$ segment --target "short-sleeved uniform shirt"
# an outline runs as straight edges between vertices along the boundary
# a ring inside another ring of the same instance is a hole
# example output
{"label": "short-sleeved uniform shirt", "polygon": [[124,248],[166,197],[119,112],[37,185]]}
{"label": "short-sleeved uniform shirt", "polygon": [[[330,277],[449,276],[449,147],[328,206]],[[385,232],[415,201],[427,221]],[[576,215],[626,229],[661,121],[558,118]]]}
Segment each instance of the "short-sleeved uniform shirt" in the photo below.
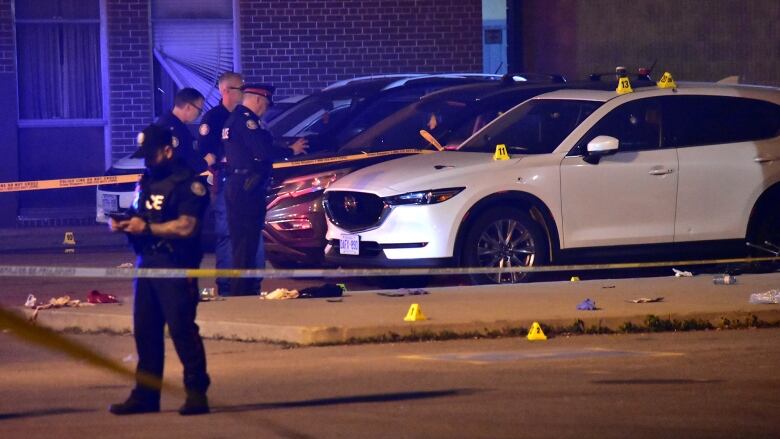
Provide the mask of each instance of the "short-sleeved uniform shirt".
{"label": "short-sleeved uniform shirt", "polygon": [[221,103],[211,109],[203,115],[199,128],[198,147],[202,156],[209,154],[213,154],[218,164],[225,156],[224,148],[221,137],[221,134],[227,120],[230,115],[230,111]]}
{"label": "short-sleeved uniform shirt", "polygon": [[207,168],[207,164],[203,158],[203,154],[198,150],[198,146],[188,127],[171,111],[162,115],[154,124],[170,129],[174,138],[173,142],[174,152],[174,157],[184,163],[198,173],[204,172]]}
{"label": "short-sleeved uniform shirt", "polygon": [[132,244],[137,254],[142,256],[157,254],[169,254],[175,267],[197,268],[202,258],[202,251],[200,243],[203,218],[209,202],[208,192],[200,177],[186,166],[176,165],[170,174],[162,178],[156,177],[147,171],[137,185],[135,201],[131,207],[131,215],[140,216],[152,225],[174,220],[184,215],[196,218],[198,223],[192,235],[186,238],[165,238],[149,235],[130,235]]}
{"label": "short-sleeved uniform shirt", "polygon": [[263,176],[265,180],[269,177],[273,162],[282,159],[288,155],[289,149],[279,147],[274,145],[272,133],[263,128],[257,115],[248,108],[242,105],[238,105],[228,118],[222,131],[222,138],[228,165],[233,169],[248,169]]}

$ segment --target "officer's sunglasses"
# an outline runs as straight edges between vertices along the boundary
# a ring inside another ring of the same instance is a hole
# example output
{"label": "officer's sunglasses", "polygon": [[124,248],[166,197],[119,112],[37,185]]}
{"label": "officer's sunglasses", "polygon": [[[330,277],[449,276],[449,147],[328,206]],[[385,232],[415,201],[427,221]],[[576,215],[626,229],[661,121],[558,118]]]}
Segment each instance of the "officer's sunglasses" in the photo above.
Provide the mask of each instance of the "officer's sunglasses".
{"label": "officer's sunglasses", "polygon": [[198,110],[198,113],[199,115],[203,113],[203,108],[198,106],[193,103],[190,103],[190,105],[191,105]]}

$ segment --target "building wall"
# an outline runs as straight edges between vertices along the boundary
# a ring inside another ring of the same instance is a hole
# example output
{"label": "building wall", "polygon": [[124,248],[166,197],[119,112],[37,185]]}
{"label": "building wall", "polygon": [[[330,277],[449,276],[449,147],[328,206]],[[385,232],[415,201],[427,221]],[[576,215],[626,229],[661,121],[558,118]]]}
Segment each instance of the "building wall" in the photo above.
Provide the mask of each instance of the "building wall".
{"label": "building wall", "polygon": [[385,73],[466,71],[479,73],[482,69],[481,28],[481,0],[458,0],[438,2],[416,0],[400,1],[331,1],[240,0],[240,24],[242,69],[248,80],[273,83],[278,87],[277,94],[283,96],[310,93],[333,81],[364,75]]}
{"label": "building wall", "polygon": [[113,158],[117,159],[136,149],[135,140],[137,135],[153,118],[153,88],[150,19],[150,0],[107,0],[109,79],[109,95],[111,138]]}
{"label": "building wall", "polygon": [[617,64],[629,67],[649,66],[657,59],[654,76],[658,78],[663,71],[670,71],[677,80],[715,81],[728,76],[739,75],[743,82],[771,85],[780,85],[780,11],[780,3],[775,0],[680,0],[673,2],[665,0],[591,0],[584,2],[569,0],[530,0],[523,2],[526,69],[562,72],[570,76],[581,77],[593,71],[611,71]]}
{"label": "building wall", "polygon": [[[12,0],[0,0],[0,102],[3,102],[3,109],[0,115],[0,157],[2,157],[2,166],[0,166],[0,182],[18,181],[19,172],[17,130],[18,113],[17,108],[16,68]],[[0,226],[6,226],[15,224],[18,205],[18,195],[14,193],[1,193],[0,198]]]}

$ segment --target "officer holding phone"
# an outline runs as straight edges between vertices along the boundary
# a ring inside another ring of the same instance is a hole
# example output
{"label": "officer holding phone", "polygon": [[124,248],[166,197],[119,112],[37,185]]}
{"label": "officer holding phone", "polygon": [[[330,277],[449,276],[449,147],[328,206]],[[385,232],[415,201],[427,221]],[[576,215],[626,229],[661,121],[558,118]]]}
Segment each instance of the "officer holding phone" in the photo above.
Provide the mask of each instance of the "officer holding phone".
{"label": "officer holding phone", "polygon": [[[112,231],[126,233],[137,256],[137,268],[198,268],[202,258],[200,239],[203,216],[209,202],[209,197],[205,186],[190,166],[174,157],[173,137],[169,129],[156,125],[149,125],[138,136],[139,149],[131,157],[144,157],[146,169],[136,188],[136,198],[126,217],[111,215],[110,227]],[[137,278],[134,282],[134,333],[138,357],[137,376],[150,378],[159,385],[162,381],[164,360],[164,325],[168,325],[170,335],[184,370],[184,383],[187,393],[186,401],[179,411],[182,416],[208,413],[209,409],[206,393],[210,383],[206,368],[205,350],[195,320],[199,297],[197,279],[181,278]],[[109,411],[117,416],[160,411],[160,385],[150,386],[149,380],[139,379],[126,402],[111,405]]]}

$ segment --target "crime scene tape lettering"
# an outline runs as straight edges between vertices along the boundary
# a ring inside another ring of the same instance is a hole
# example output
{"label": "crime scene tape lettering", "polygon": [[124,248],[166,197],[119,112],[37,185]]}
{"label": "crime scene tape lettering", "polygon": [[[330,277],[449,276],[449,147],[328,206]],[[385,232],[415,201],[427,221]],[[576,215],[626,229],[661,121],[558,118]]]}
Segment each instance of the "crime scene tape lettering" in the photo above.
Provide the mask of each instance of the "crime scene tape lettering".
{"label": "crime scene tape lettering", "polygon": [[373,269],[253,269],[246,270],[230,269],[144,269],[122,268],[70,267],[17,266],[0,265],[0,277],[40,277],[63,278],[213,278],[217,277],[232,278],[312,278],[316,277],[329,278],[387,276],[423,276],[507,273],[532,273],[649,268],[703,265],[772,262],[780,262],[780,257],[763,257],[759,258],[742,258],[629,263],[567,265],[499,268],[495,267],[413,268]]}
{"label": "crime scene tape lettering", "polygon": [[[142,174],[128,174],[127,175],[84,177],[63,179],[10,182],[0,183],[0,193],[7,192],[16,192],[94,186],[105,184],[136,183]],[[369,153],[362,153],[342,156],[286,162],[278,162],[273,164],[273,169],[301,167],[313,165],[346,162],[393,155],[416,154],[432,153],[437,151],[414,149],[401,149]],[[201,175],[208,175],[207,172]]]}

